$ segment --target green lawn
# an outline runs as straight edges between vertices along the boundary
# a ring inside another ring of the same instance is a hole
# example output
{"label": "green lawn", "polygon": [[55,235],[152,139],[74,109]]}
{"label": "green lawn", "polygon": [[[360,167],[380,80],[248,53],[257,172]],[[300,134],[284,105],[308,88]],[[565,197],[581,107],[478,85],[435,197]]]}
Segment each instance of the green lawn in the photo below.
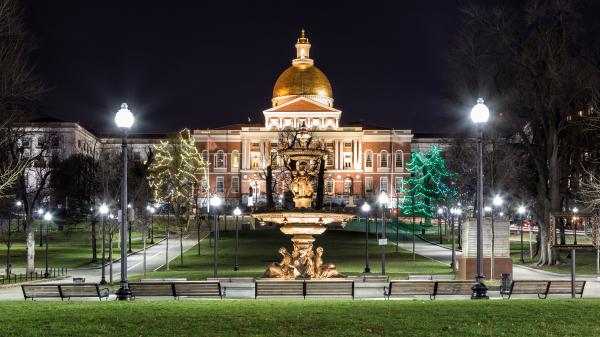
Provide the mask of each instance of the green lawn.
{"label": "green lawn", "polygon": [[446,301],[342,301],[307,300],[218,300],[214,301],[135,301],[130,303],[69,302],[44,301],[32,302],[4,302],[0,307],[0,324],[4,335],[17,336],[185,336],[283,336],[287,337],[302,336],[448,336],[456,337],[467,336],[562,336],[594,336],[600,334],[600,300],[505,300],[476,302],[468,300]]}
{"label": "green lawn", "polygon": [[[281,258],[277,251],[279,247],[286,246],[291,251],[290,236],[285,235],[277,229],[240,232],[239,259],[240,271],[233,272],[234,242],[234,231],[222,232],[219,244],[219,276],[223,277],[244,276],[260,277],[268,265],[275,260],[279,262]],[[324,260],[335,264],[340,272],[346,275],[354,275],[361,274],[364,269],[364,233],[341,231],[328,231],[318,237],[314,247],[323,246],[325,250]],[[190,279],[202,279],[213,276],[213,248],[208,246],[208,241],[203,241],[201,248],[202,256],[197,256],[197,246],[184,254],[184,265],[179,265],[179,259],[172,260],[170,272],[164,269],[148,274],[150,278],[183,277]],[[452,272],[449,267],[440,263],[418,256],[416,261],[412,261],[412,253],[402,250],[396,253],[394,246],[388,245],[386,252],[386,272],[393,278],[406,278],[410,274],[448,274]],[[380,248],[372,234],[369,247],[372,274],[381,272]]]}
{"label": "green lawn", "polygon": [[[56,231],[50,233],[49,238],[48,253],[49,266],[59,268],[63,267],[68,268],[73,268],[99,266],[99,262],[95,264],[91,264],[92,253],[91,244],[91,233],[82,231]],[[26,266],[26,253],[25,234],[22,232],[16,232],[11,234],[13,242],[10,251],[10,260],[13,268],[22,268]],[[45,235],[42,241],[43,245],[39,247],[39,232],[36,231],[36,251],[35,256],[36,266],[41,267],[44,265],[45,253]],[[132,250],[142,249],[143,244],[140,233],[132,232]],[[120,251],[118,245],[118,235],[114,235],[113,240],[113,254],[115,259],[120,256]],[[7,248],[4,242],[0,246],[0,262],[3,266],[6,259]],[[101,256],[101,238],[99,234],[97,237],[97,246],[98,262]],[[105,243],[108,245],[108,235]],[[108,247],[106,256],[108,259]]]}

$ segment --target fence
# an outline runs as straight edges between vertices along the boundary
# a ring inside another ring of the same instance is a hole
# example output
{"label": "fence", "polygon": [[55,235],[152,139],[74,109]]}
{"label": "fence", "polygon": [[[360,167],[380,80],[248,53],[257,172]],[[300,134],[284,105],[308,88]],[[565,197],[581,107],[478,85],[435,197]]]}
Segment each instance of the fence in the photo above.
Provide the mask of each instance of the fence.
{"label": "fence", "polygon": [[0,284],[5,284],[25,282],[29,281],[46,279],[59,277],[67,275],[68,269],[66,268],[48,268],[48,277],[44,277],[45,271],[36,272],[21,274],[12,274],[8,277],[4,276],[0,276]]}

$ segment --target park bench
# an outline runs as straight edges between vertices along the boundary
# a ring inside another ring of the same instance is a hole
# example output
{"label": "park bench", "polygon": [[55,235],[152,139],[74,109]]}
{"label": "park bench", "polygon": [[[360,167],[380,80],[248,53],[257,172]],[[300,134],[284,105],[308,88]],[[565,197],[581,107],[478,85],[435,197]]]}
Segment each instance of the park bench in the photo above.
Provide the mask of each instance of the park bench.
{"label": "park bench", "polygon": [[390,281],[389,286],[384,288],[384,296],[388,299],[391,297],[404,297],[408,295],[426,295],[433,299],[435,295],[435,290],[436,282],[427,280],[404,280],[396,281],[392,280],[394,281]]}
{"label": "park bench", "polygon": [[220,283],[217,281],[189,281],[185,282],[176,282],[172,283],[175,297],[177,298],[184,297],[207,298],[223,298],[223,294],[221,290]]}
{"label": "park bench", "polygon": [[91,297],[96,297],[101,300],[104,298],[108,299],[109,293],[108,289],[102,289],[96,284],[87,284],[24,284],[21,286],[25,300],[29,298],[33,300],[36,298],[60,298],[61,300],[65,299]]}
{"label": "park bench", "polygon": [[129,288],[131,291],[133,299],[140,297],[172,297],[176,299],[183,297],[210,298],[223,298],[219,282],[215,281],[182,281],[180,282],[143,282],[129,283]]}
{"label": "park bench", "polygon": [[135,282],[133,283],[129,283],[129,288],[131,292],[133,299],[140,297],[176,297],[173,288],[173,282]]}
{"label": "park bench", "polygon": [[23,284],[21,286],[25,301],[29,298],[33,300],[36,298],[58,298],[63,299],[58,284]]}
{"label": "park bench", "polygon": [[[551,280],[549,286],[547,295],[554,294],[571,294],[571,280]],[[586,281],[575,281],[575,295],[583,296],[583,292],[585,287]]]}
{"label": "park bench", "polygon": [[472,281],[436,281],[436,287],[435,292],[433,296],[433,299],[440,295],[472,295],[472,288],[476,283]]}
{"label": "park bench", "polygon": [[304,284],[304,297],[347,297],[354,298],[354,281],[350,280],[307,280]]}
{"label": "park bench", "polygon": [[361,275],[359,276],[352,276],[348,277],[349,280],[353,280],[356,282],[366,282],[364,283],[371,282],[371,283],[378,282],[382,282],[386,283],[390,281],[388,281],[388,276],[386,275]]}
{"label": "park bench", "polygon": [[384,288],[384,296],[388,299],[391,297],[403,297],[407,295],[428,295],[430,299],[434,299],[440,295],[472,295],[472,287],[476,284],[471,281],[464,281],[442,280],[435,281],[423,280],[402,280],[400,281],[391,281],[388,287]]}
{"label": "park bench", "polygon": [[[501,291],[502,296],[510,299],[512,295],[519,294],[536,294],[539,298],[544,299],[551,294],[562,294],[567,295],[571,294],[571,280],[513,280],[508,290]],[[586,282],[587,281],[575,281],[575,294],[582,297]]]}
{"label": "park bench", "polygon": [[519,294],[525,294],[536,295],[540,298],[546,298],[547,296],[549,281],[545,280],[513,280],[508,288],[509,289],[501,289],[501,296],[504,298],[510,299],[512,295]]}
{"label": "park bench", "polygon": [[109,294],[109,290],[106,288],[99,288],[98,284],[86,283],[78,283],[76,284],[59,284],[60,291],[63,298],[71,299],[72,298],[83,298],[88,297],[93,298],[97,297],[101,301],[103,297],[108,301]]}
{"label": "park bench", "polygon": [[263,298],[286,297],[304,297],[304,281],[300,280],[255,280],[255,298]]}

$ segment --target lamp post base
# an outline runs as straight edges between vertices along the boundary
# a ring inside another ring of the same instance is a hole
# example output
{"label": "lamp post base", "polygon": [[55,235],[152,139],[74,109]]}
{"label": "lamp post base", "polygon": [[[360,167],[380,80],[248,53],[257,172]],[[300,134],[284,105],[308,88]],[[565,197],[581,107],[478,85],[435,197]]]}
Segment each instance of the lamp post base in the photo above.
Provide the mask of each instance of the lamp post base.
{"label": "lamp post base", "polygon": [[106,285],[107,283],[105,279],[103,279],[98,283],[101,285]]}
{"label": "lamp post base", "polygon": [[240,270],[239,269],[239,267],[238,266],[234,266],[233,270],[236,271]]}
{"label": "lamp post base", "polygon": [[370,267],[365,267],[364,272],[365,273],[370,273],[371,272]]}
{"label": "lamp post base", "polygon": [[489,299],[489,297],[487,293],[488,288],[486,287],[484,283],[480,283],[478,282],[475,286],[471,287],[473,292],[471,298],[471,299],[476,300]]}
{"label": "lamp post base", "polygon": [[127,301],[131,300],[132,295],[130,289],[122,286],[116,291],[117,300],[122,301]]}

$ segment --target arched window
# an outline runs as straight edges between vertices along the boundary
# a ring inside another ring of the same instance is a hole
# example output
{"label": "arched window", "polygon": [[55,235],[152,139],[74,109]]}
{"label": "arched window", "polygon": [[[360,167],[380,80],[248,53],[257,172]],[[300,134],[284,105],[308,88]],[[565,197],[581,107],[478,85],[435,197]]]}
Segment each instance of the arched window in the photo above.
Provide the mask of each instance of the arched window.
{"label": "arched window", "polygon": [[325,180],[325,193],[329,195],[335,194],[334,193],[334,180],[330,178]]}
{"label": "arched window", "polygon": [[344,179],[344,194],[347,195],[352,195],[353,193],[353,182],[352,178],[348,177]]}
{"label": "arched window", "polygon": [[235,169],[238,169],[239,167],[239,153],[237,150],[233,150],[231,156],[231,167]]}
{"label": "arched window", "polygon": [[215,168],[224,168],[225,166],[225,155],[223,151],[219,149],[215,155]]}
{"label": "arched window", "polygon": [[388,168],[388,153],[386,150],[382,150],[380,153],[380,163],[379,167],[382,168]]}
{"label": "arched window", "polygon": [[365,168],[372,168],[373,166],[373,155],[372,151],[369,150],[365,152]]}
{"label": "arched window", "polygon": [[402,168],[403,166],[403,153],[401,150],[397,150],[395,153],[395,168]]}

